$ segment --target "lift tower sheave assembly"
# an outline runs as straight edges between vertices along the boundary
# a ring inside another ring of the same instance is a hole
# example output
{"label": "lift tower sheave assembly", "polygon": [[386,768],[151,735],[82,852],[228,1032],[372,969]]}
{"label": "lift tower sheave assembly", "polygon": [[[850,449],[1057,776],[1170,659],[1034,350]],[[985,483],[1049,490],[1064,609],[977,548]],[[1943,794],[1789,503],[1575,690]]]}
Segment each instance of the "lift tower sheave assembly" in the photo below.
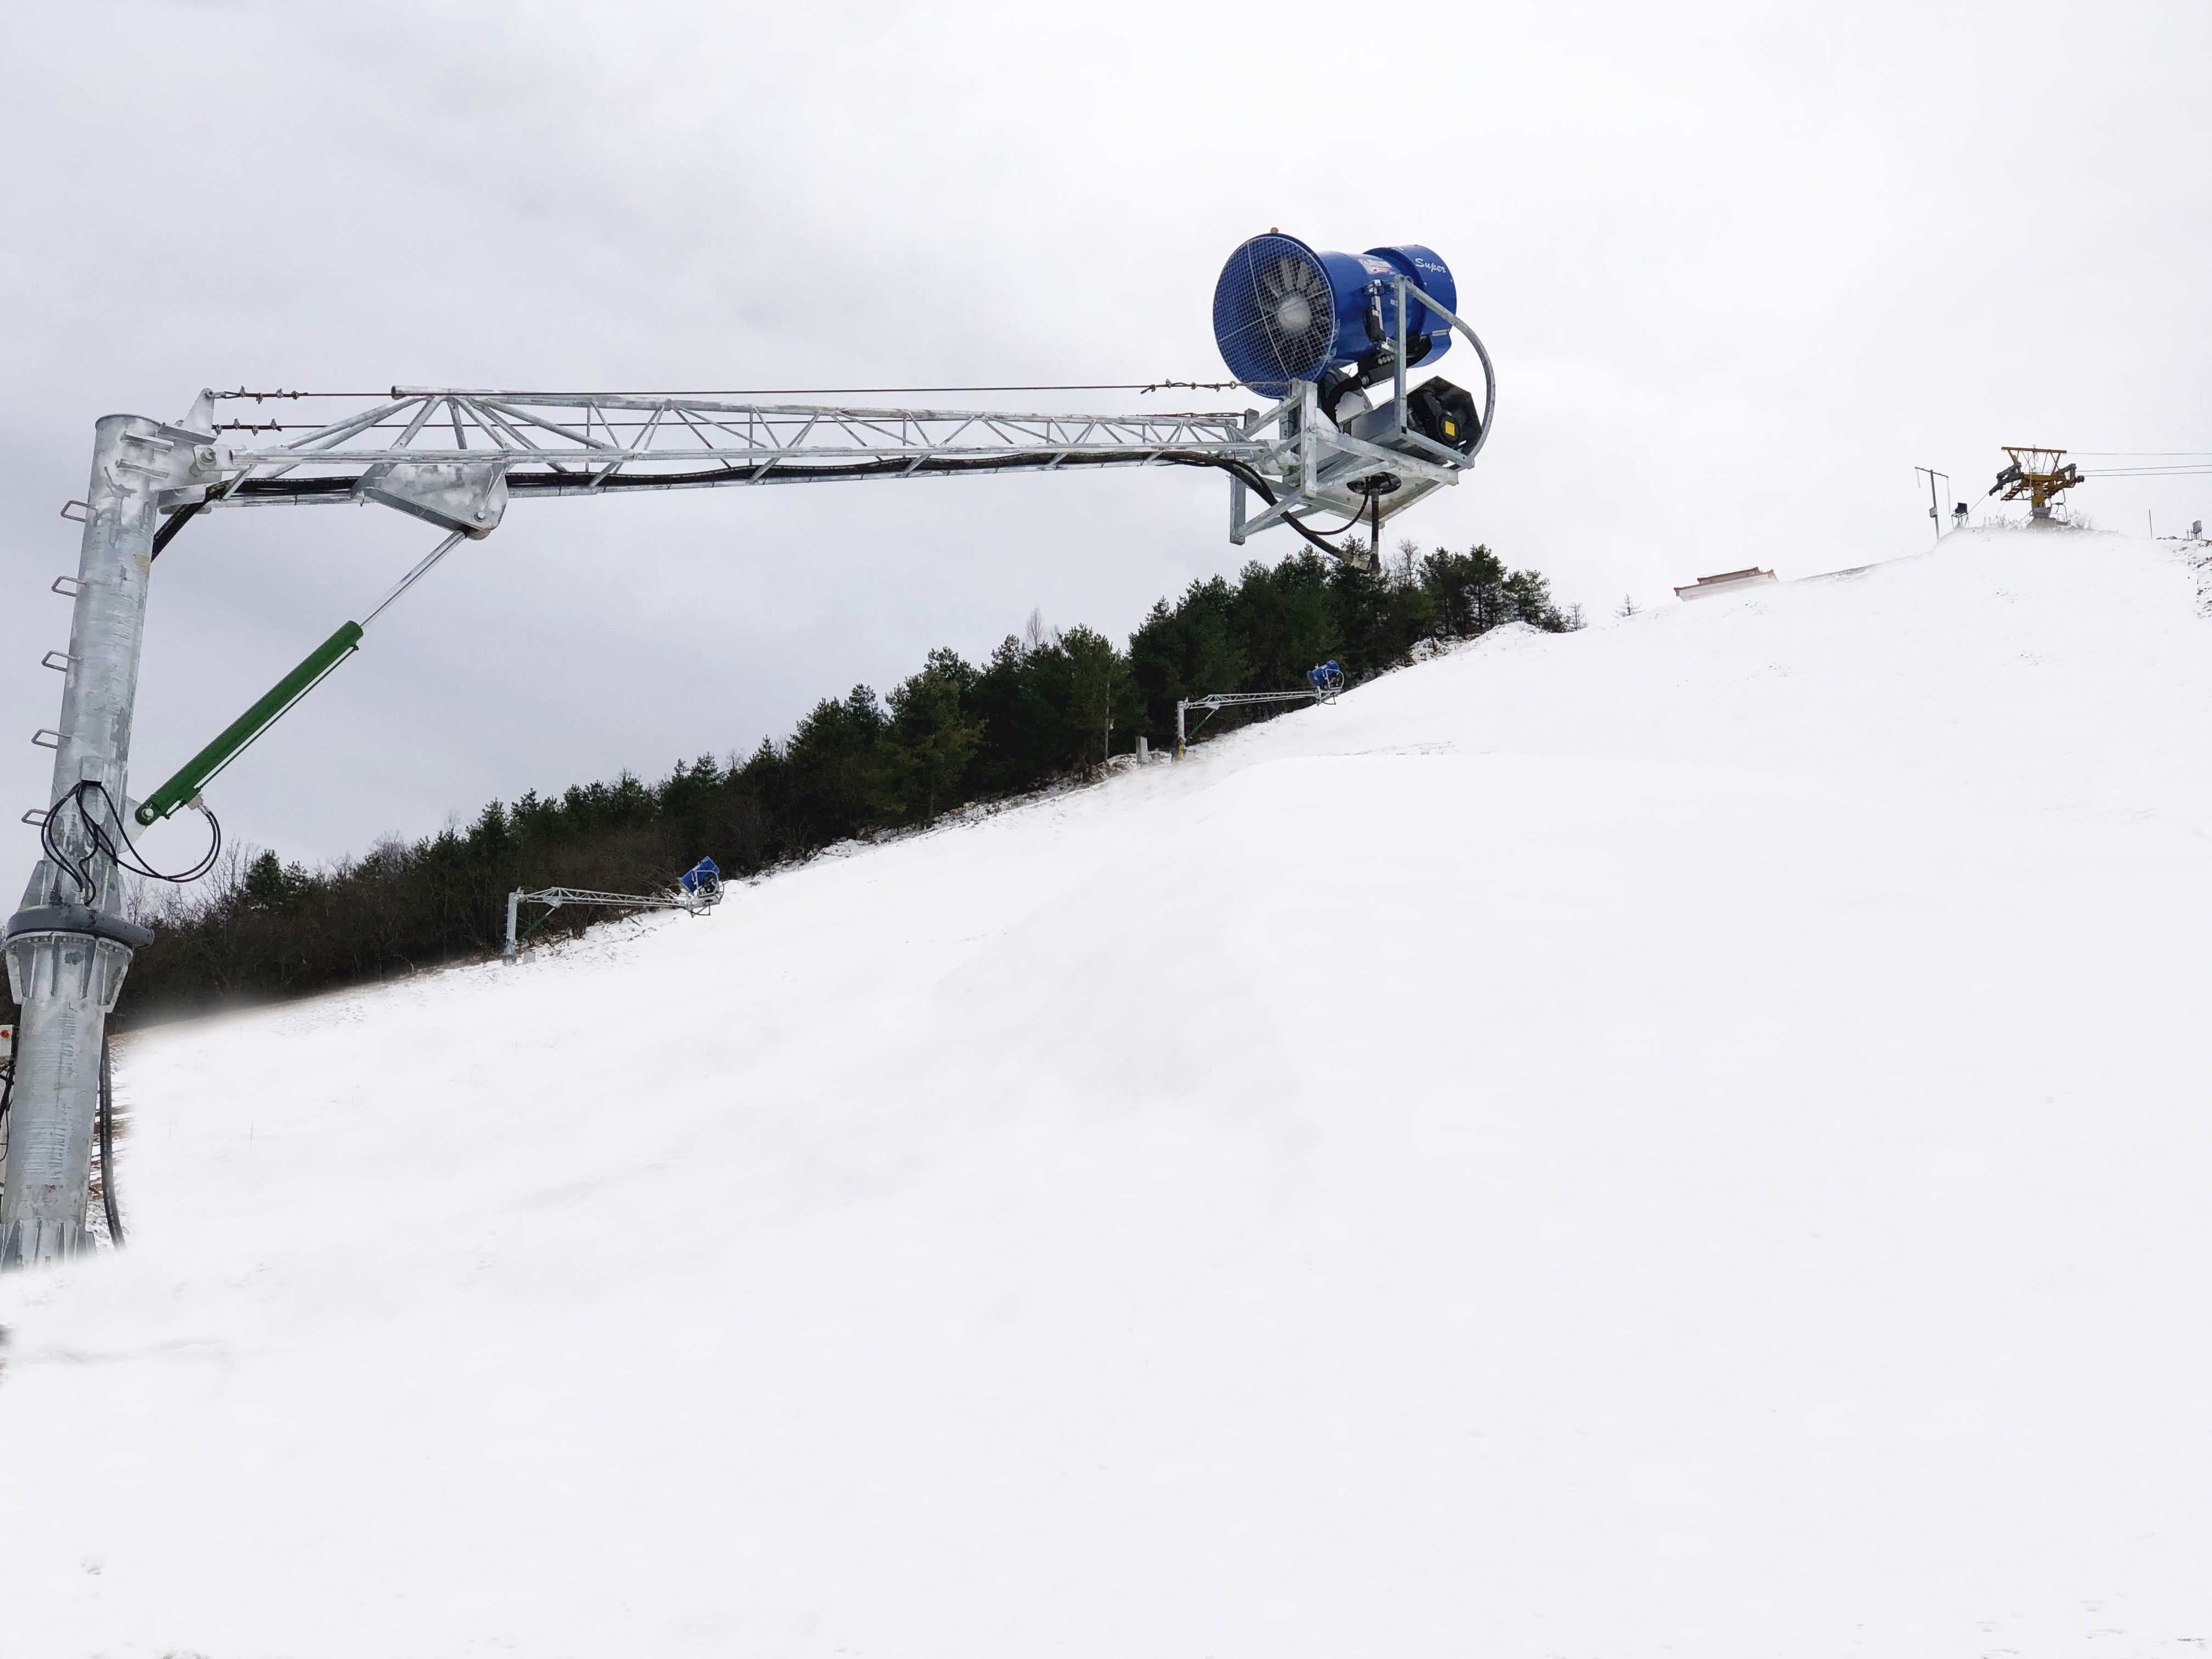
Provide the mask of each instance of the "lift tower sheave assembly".
{"label": "lift tower sheave assembly", "polygon": [[[77,575],[53,584],[75,603],[70,645],[46,659],[65,676],[59,727],[36,735],[56,752],[48,803],[23,815],[41,830],[42,856],[3,936],[10,993],[21,1006],[4,1188],[0,1186],[0,1269],[62,1259],[89,1247],[87,1212],[102,1043],[134,951],[153,936],[129,918],[120,878],[137,863],[131,835],[197,804],[206,782],[362,646],[363,629],[459,543],[490,535],[514,498],[1119,467],[1199,466],[1229,475],[1231,541],[1281,525],[1334,556],[1370,563],[1385,520],[1462,477],[1488,439],[1496,404],[1495,377],[1482,343],[1459,315],[1452,274],[1431,250],[1411,244],[1345,256],[1272,232],[1232,253],[1215,292],[1215,336],[1236,379],[1268,401],[1264,410],[1128,416],[884,409],[741,401],[711,396],[395,387],[301,434],[271,437],[216,420],[221,395],[205,392],[177,423],[118,415],[99,421]],[[149,580],[160,552],[192,518],[240,507],[372,503],[425,520],[446,538],[368,614],[347,623],[143,803],[128,794],[127,762]],[[1439,378],[1411,385],[1407,370],[1438,358],[1457,336],[1474,350],[1485,380],[1480,399]],[[1367,526],[1364,550],[1327,538]]]}
{"label": "lift tower sheave assembly", "polygon": [[2033,447],[2002,446],[2011,463],[1999,473],[1987,494],[2009,501],[2025,498],[2030,501],[2030,525],[2047,525],[2054,522],[2051,504],[2055,498],[2084,482],[2076,464],[2060,465],[2066,453],[2063,449]]}

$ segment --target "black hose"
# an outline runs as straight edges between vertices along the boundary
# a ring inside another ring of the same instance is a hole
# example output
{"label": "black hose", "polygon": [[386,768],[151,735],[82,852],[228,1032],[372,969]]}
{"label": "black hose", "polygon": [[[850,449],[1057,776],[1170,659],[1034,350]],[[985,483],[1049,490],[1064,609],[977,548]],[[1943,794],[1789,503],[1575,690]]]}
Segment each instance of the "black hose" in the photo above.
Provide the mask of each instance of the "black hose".
{"label": "black hose", "polygon": [[191,520],[206,507],[207,501],[204,499],[189,504],[174,513],[158,530],[154,538],[149,557],[149,562],[155,559]]}
{"label": "black hose", "polygon": [[112,1244],[118,1249],[125,1243],[117,1196],[112,1132],[113,1113],[112,1068],[110,1041],[104,1034],[100,1065],[99,1085],[98,1139],[101,1164],[102,1202]]}
{"label": "black hose", "polygon": [[[749,483],[925,476],[946,476],[1036,468],[1030,456],[945,457],[918,462],[895,458],[845,464],[798,465],[778,463],[743,474]],[[588,490],[592,493],[732,483],[740,470],[727,466],[677,474],[615,474],[594,483],[584,474],[564,472],[509,472],[506,478],[512,495]],[[1212,467],[1236,475],[1272,507],[1277,499],[1267,483],[1249,465],[1228,457],[1198,453],[1133,451],[1128,454],[1068,456],[1058,464],[1060,468],[1159,464]],[[244,480],[233,492],[236,495],[302,498],[350,494],[359,480],[350,477],[279,478]],[[1349,555],[1291,517],[1283,520],[1316,548],[1348,563]]]}
{"label": "black hose", "polygon": [[[1275,505],[1276,498],[1270,486],[1255,470],[1243,463],[1224,456],[1162,457],[1174,464],[1211,466],[1231,472],[1255,491],[1268,506]],[[1298,519],[1285,517],[1284,521],[1314,546],[1347,564],[1352,562],[1348,554],[1306,527]]]}

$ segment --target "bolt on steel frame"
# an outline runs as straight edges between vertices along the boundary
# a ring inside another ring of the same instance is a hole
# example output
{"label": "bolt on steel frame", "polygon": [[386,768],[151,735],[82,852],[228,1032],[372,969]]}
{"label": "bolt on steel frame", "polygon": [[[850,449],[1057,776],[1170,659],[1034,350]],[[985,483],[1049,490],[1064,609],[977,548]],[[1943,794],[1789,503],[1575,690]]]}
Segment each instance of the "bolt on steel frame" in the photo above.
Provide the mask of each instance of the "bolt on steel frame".
{"label": "bolt on steel frame", "polygon": [[[510,499],[1111,466],[1210,465],[1231,472],[1231,539],[1325,512],[1378,524],[1468,471],[1489,434],[1497,388],[1486,351],[1463,321],[1446,319],[1474,345],[1486,376],[1483,424],[1468,453],[1432,444],[1407,423],[1403,356],[1407,305],[1442,309],[1401,280],[1395,286],[1399,360],[1392,403],[1339,427],[1320,416],[1313,384],[1301,381],[1269,410],[1126,416],[877,409],[735,402],[691,396],[401,387],[289,441],[240,442],[216,420],[219,395],[209,391],[174,424],[125,414],[98,421],[77,575],[53,584],[74,605],[70,647],[46,659],[65,676],[59,725],[34,734],[55,756],[49,803],[22,816],[47,834],[63,859],[40,858],[3,936],[10,993],[21,1006],[9,1153],[0,1194],[0,1269],[62,1259],[89,1248],[87,1208],[102,1042],[134,952],[153,936],[130,919],[112,848],[132,818],[142,825],[197,799],[198,787],[254,733],[170,781],[177,799],[141,803],[127,794],[127,765],[149,586],[162,516],[254,507],[378,502],[447,531],[447,540],[393,591],[394,598],[462,538],[480,539],[499,526]],[[290,704],[275,693],[263,702],[259,731]],[[1275,500],[1250,514],[1247,493],[1255,479]],[[1397,481],[1387,495],[1371,488],[1378,472]]]}

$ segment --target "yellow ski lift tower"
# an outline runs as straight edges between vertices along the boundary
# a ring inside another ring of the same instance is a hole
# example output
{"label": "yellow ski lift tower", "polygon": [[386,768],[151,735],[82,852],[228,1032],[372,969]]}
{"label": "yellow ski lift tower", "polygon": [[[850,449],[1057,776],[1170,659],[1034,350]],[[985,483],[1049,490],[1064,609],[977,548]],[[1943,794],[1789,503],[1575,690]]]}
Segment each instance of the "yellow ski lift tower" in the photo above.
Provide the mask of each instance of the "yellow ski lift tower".
{"label": "yellow ski lift tower", "polygon": [[2003,446],[2011,464],[1999,474],[1988,494],[2004,492],[2001,499],[2008,501],[2026,498],[2031,501],[2031,522],[2049,523],[2052,517],[2050,504],[2052,498],[2084,481],[2074,463],[2060,464],[2066,452],[2054,448]]}

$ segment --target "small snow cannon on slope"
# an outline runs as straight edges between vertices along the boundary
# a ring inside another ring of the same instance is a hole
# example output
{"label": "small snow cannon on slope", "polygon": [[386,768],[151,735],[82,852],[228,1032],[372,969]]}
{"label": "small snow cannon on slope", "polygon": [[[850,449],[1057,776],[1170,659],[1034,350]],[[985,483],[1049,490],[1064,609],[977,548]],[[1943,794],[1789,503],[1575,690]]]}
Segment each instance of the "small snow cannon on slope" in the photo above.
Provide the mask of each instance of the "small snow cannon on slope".
{"label": "small snow cannon on slope", "polygon": [[508,894],[503,960],[510,966],[520,961],[520,945],[548,919],[543,916],[528,929],[518,933],[519,912],[524,902],[544,905],[548,915],[567,905],[596,906],[633,911],[676,908],[695,916],[708,914],[720,902],[724,892],[719,868],[710,857],[705,857],[679,878],[675,889],[653,894],[629,894],[561,887],[530,891],[516,890]]}

